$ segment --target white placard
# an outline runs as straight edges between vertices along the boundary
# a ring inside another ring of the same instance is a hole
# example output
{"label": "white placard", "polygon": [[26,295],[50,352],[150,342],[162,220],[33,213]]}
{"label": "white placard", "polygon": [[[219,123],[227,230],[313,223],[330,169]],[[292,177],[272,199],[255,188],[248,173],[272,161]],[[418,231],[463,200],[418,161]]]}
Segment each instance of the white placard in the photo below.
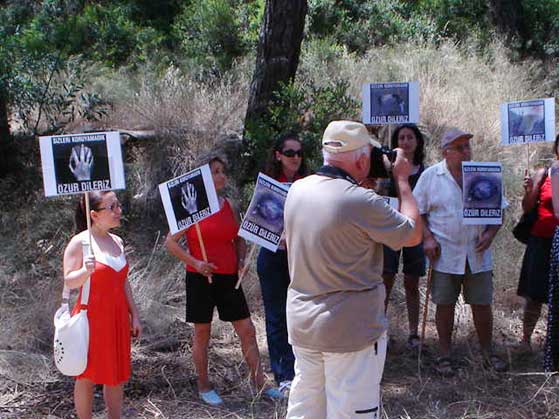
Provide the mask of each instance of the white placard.
{"label": "white placard", "polygon": [[100,191],[125,189],[125,181],[119,132],[100,132],[39,137],[45,195],[48,197],[61,195],[78,194],[90,191]]}
{"label": "white placard", "polygon": [[504,103],[500,105],[501,123],[501,143],[505,145],[530,143],[535,142],[554,141],[555,137],[555,100],[551,98]]}
{"label": "white placard", "polygon": [[206,164],[187,173],[160,184],[159,189],[169,227],[172,235],[182,231],[219,211],[219,203],[212,177],[210,167]]}
{"label": "white placard", "polygon": [[273,252],[277,251],[284,228],[284,207],[289,185],[283,184],[259,172],[254,191],[249,207],[241,224],[238,235]]}
{"label": "white placard", "polygon": [[419,123],[419,81],[407,82],[373,83],[363,85],[362,96],[363,107],[362,114],[363,124],[382,125],[410,123]]}
{"label": "white placard", "polygon": [[463,222],[467,225],[502,225],[502,214],[504,205],[502,175],[502,167],[500,162],[462,162],[463,190]]}

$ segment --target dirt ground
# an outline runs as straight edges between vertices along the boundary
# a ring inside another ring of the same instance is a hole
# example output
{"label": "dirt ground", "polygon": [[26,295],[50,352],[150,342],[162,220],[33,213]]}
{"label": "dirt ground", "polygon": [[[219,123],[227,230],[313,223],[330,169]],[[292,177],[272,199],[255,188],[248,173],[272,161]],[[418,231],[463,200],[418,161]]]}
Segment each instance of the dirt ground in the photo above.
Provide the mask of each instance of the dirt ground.
{"label": "dirt ground", "polygon": [[[458,305],[457,310],[453,357],[455,361],[456,375],[451,378],[440,377],[433,369],[433,362],[436,355],[436,344],[432,309],[429,315],[425,347],[419,364],[418,353],[407,348],[406,341],[405,310],[402,291],[396,288],[393,303],[389,311],[390,323],[390,344],[383,381],[383,418],[477,418],[528,419],[555,418],[559,416],[559,384],[556,377],[541,373],[542,358],[541,349],[544,334],[542,321],[536,332],[536,350],[534,354],[521,353],[514,347],[520,333],[520,323],[517,312],[507,313],[495,310],[495,341],[500,354],[510,362],[509,372],[500,374],[484,369],[478,354],[477,343],[468,306]],[[176,334],[154,342],[147,339],[135,344],[133,351],[133,376],[125,388],[124,418],[285,418],[286,402],[272,402],[251,392],[237,339],[229,326],[218,321],[212,332],[210,359],[210,373],[214,384],[226,403],[223,407],[215,408],[204,405],[197,396],[194,373],[190,356],[190,328],[178,318],[172,328]],[[49,354],[31,354],[6,350],[0,352],[0,418],[74,418],[72,395],[73,380],[56,372]],[[253,316],[259,338],[264,365],[268,365],[262,311],[257,307]],[[97,390],[94,405],[95,418],[105,417],[101,390]],[[256,285],[248,284],[247,291],[248,297],[259,292]],[[184,302],[179,299],[175,302],[178,311]]]}

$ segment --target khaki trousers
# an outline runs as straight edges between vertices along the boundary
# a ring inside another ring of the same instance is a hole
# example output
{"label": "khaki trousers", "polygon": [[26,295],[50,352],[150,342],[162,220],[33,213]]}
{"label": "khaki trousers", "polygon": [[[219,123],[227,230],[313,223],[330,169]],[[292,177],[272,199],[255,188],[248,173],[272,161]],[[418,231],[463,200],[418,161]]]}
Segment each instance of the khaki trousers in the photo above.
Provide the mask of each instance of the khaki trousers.
{"label": "khaki trousers", "polygon": [[380,386],[386,355],[387,336],[385,332],[377,341],[364,349],[356,352],[339,353],[321,352],[293,346],[295,357],[295,375],[290,392],[287,415],[286,419],[377,419],[381,417]]}

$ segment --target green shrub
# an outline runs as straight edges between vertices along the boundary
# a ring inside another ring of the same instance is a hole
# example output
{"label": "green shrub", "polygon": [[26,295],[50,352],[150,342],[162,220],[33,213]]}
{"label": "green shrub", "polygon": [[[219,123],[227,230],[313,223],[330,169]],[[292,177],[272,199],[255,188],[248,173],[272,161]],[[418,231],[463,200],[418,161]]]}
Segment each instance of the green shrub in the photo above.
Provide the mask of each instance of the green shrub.
{"label": "green shrub", "polygon": [[230,68],[234,59],[244,54],[245,50],[238,13],[232,0],[198,0],[184,8],[182,13],[178,16],[174,27],[177,38],[181,40],[181,46],[186,56],[197,61],[200,65],[208,67],[218,72],[222,72]]}
{"label": "green shrub", "polygon": [[245,178],[241,180],[242,184],[255,178],[257,171],[262,169],[275,140],[280,135],[289,132],[298,133],[303,143],[306,157],[311,168],[317,168],[322,162],[320,139],[326,126],[331,120],[340,119],[355,119],[358,115],[359,103],[348,94],[349,82],[339,79],[332,79],[322,85],[317,85],[314,81],[307,79],[284,85],[274,95],[269,106],[268,113],[258,120],[251,123],[245,127],[247,167],[245,171]]}

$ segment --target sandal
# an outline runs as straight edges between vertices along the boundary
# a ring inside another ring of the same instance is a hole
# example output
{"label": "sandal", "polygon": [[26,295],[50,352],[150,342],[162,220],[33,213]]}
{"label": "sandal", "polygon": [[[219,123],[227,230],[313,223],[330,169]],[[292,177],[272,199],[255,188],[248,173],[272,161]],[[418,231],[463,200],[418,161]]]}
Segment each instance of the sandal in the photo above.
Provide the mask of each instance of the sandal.
{"label": "sandal", "polygon": [[445,356],[441,357],[440,357],[436,360],[434,368],[436,372],[446,377],[450,377],[454,375],[454,371],[452,367],[452,361],[449,357]]}
{"label": "sandal", "polygon": [[418,349],[421,343],[420,337],[416,334],[410,334],[408,338],[407,343],[408,348],[413,350]]}
{"label": "sandal", "polygon": [[488,356],[484,356],[484,363],[485,367],[489,368],[495,371],[496,372],[503,372],[507,371],[508,367],[508,366],[507,362],[495,354],[492,354]]}

